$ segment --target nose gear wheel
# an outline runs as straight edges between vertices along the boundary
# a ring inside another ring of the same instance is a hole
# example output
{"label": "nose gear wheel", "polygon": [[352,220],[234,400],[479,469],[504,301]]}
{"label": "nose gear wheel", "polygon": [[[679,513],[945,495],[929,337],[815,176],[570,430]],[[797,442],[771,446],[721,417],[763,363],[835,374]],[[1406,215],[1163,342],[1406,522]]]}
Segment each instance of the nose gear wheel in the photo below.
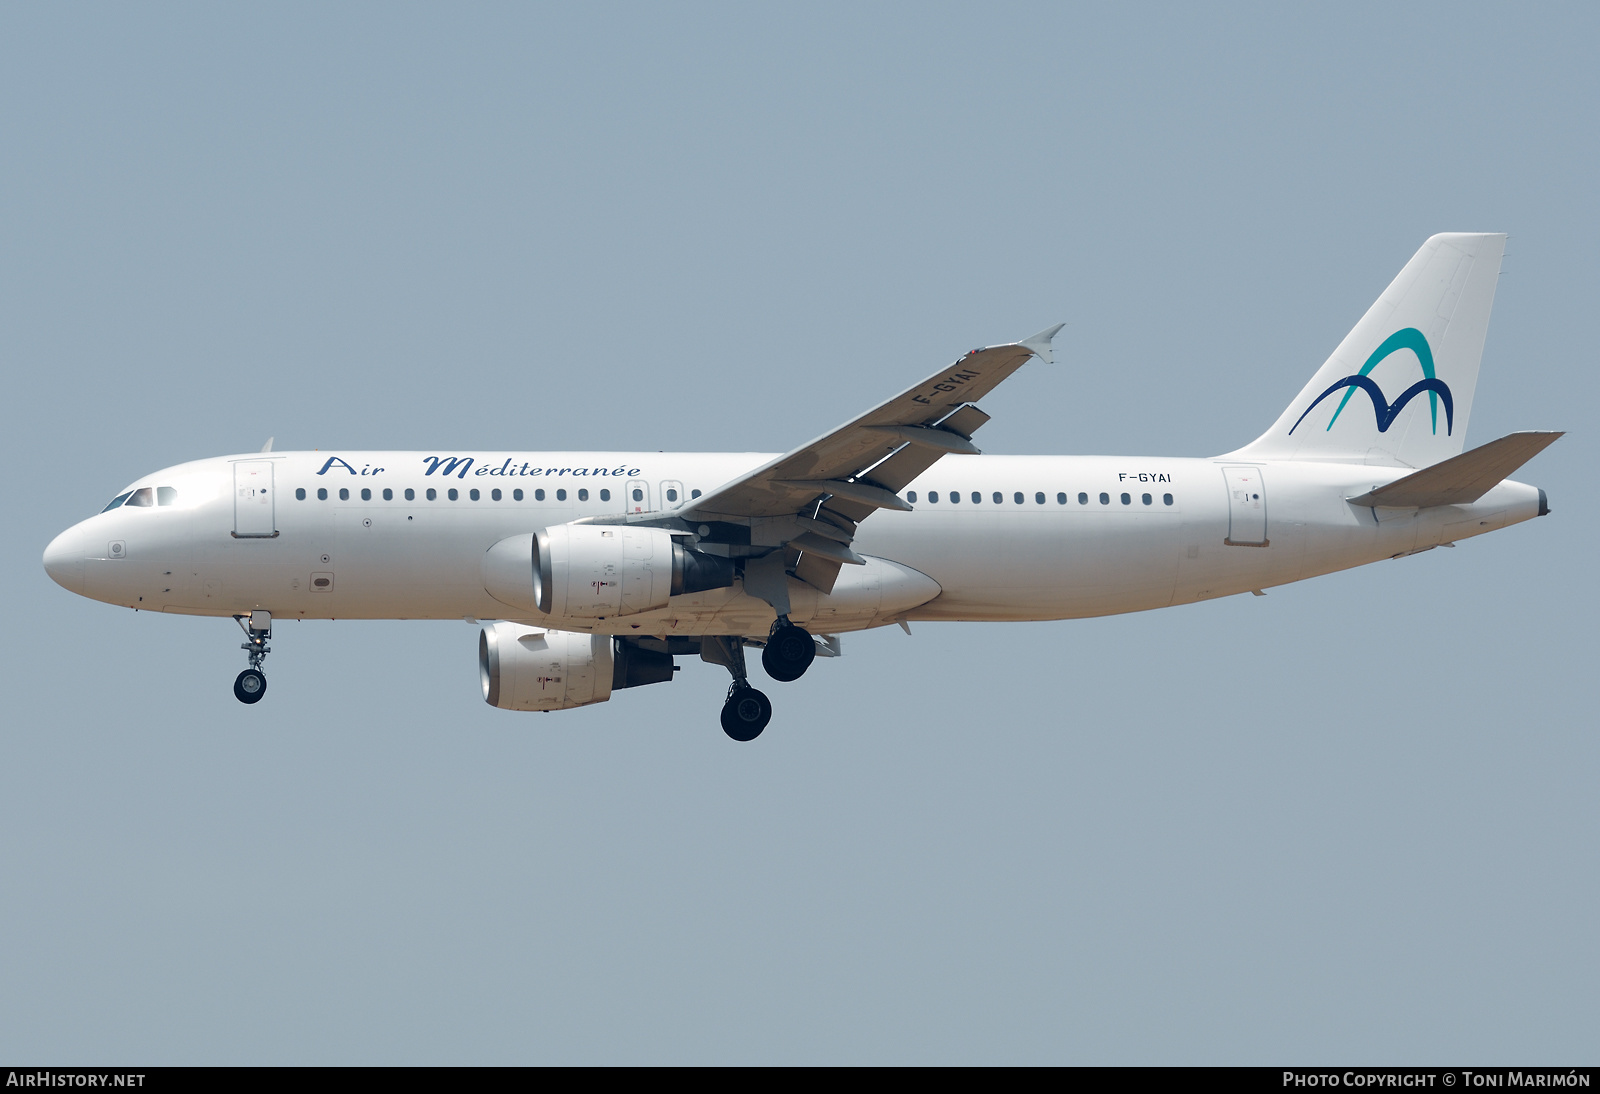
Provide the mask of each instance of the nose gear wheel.
{"label": "nose gear wheel", "polygon": [[266,679],[263,673],[256,669],[251,668],[242,671],[236,679],[234,686],[234,694],[239,701],[246,704],[254,704],[264,696],[266,688]]}

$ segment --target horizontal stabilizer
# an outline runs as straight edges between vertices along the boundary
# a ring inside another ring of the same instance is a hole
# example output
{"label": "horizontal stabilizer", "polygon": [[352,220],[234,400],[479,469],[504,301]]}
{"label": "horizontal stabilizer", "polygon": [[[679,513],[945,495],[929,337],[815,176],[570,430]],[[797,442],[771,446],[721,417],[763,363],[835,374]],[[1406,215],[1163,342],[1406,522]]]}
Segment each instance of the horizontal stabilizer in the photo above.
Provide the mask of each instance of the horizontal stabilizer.
{"label": "horizontal stabilizer", "polygon": [[1529,431],[1514,433],[1347,500],[1352,504],[1369,507],[1410,508],[1473,503],[1564,434],[1560,431]]}

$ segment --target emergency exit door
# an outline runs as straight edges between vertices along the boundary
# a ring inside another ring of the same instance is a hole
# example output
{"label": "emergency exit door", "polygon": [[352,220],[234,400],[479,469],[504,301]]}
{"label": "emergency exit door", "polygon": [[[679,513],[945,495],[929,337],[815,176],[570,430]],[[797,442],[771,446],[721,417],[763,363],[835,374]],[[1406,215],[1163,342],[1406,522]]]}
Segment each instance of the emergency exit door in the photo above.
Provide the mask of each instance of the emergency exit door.
{"label": "emergency exit door", "polygon": [[235,527],[233,532],[234,538],[272,538],[278,535],[275,525],[275,492],[273,488],[273,461],[242,461],[234,464],[234,487]]}
{"label": "emergency exit door", "polygon": [[648,483],[642,480],[629,480],[626,485],[626,511],[630,513],[639,513],[651,511],[650,498],[650,487]]}
{"label": "emergency exit door", "polygon": [[1228,467],[1223,469],[1229,493],[1229,531],[1224,543],[1229,545],[1268,547],[1264,484],[1260,467]]}

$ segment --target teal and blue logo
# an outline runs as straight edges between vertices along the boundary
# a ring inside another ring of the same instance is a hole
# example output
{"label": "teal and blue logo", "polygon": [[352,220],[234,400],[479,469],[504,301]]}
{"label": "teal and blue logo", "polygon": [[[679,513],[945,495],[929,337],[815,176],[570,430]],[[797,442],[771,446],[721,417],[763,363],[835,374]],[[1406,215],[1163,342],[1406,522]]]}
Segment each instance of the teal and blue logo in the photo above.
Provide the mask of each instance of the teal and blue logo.
{"label": "teal and blue logo", "polygon": [[[1290,435],[1318,404],[1342,388],[1346,391],[1325,428],[1330,431],[1358,388],[1365,391],[1372,400],[1379,433],[1385,432],[1409,401],[1426,391],[1429,397],[1432,429],[1436,436],[1439,405],[1443,403],[1446,416],[1447,436],[1453,431],[1453,397],[1448,385],[1436,377],[1433,354],[1425,336],[1415,328],[1408,327],[1394,332],[1371,354],[1358,373],[1339,380],[1316,398],[1290,429]],[[1424,378],[1406,389],[1391,405],[1380,387],[1368,374],[1387,357],[1403,349],[1411,350],[1419,361]]]}

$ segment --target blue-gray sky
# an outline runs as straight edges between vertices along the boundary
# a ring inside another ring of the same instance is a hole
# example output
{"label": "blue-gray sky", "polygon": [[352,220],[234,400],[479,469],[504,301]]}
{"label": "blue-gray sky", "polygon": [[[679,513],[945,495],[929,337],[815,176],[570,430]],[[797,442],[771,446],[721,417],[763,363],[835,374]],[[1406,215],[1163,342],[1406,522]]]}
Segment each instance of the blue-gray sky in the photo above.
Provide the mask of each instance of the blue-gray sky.
{"label": "blue-gray sky", "polygon": [[[0,11],[0,319],[9,515],[1,530],[0,1058],[60,1062],[1593,1062],[1600,1037],[1600,808],[1596,802],[1595,354],[1600,16],[1588,5],[326,5],[6,5]],[[715,725],[725,674],[691,662],[674,682],[563,715],[507,715],[480,701],[475,630],[461,623],[314,623],[279,628],[267,701],[245,709],[229,693],[242,659],[233,623],[131,613],[69,596],[42,572],[43,545],[137,475],[190,458],[276,447],[775,449],[812,437],[964,352],[1066,321],[1054,366],[1032,365],[987,402],[986,451],[1209,455],[1245,443],[1268,425],[1424,238],[1437,231],[1511,232],[1468,443],[1531,427],[1573,431],[1521,475],[1549,490],[1554,516],[1440,551],[1246,597],[1106,620],[1024,625],[930,625],[846,638],[846,656],[772,692],[779,713],[756,746],[735,747]]]}

